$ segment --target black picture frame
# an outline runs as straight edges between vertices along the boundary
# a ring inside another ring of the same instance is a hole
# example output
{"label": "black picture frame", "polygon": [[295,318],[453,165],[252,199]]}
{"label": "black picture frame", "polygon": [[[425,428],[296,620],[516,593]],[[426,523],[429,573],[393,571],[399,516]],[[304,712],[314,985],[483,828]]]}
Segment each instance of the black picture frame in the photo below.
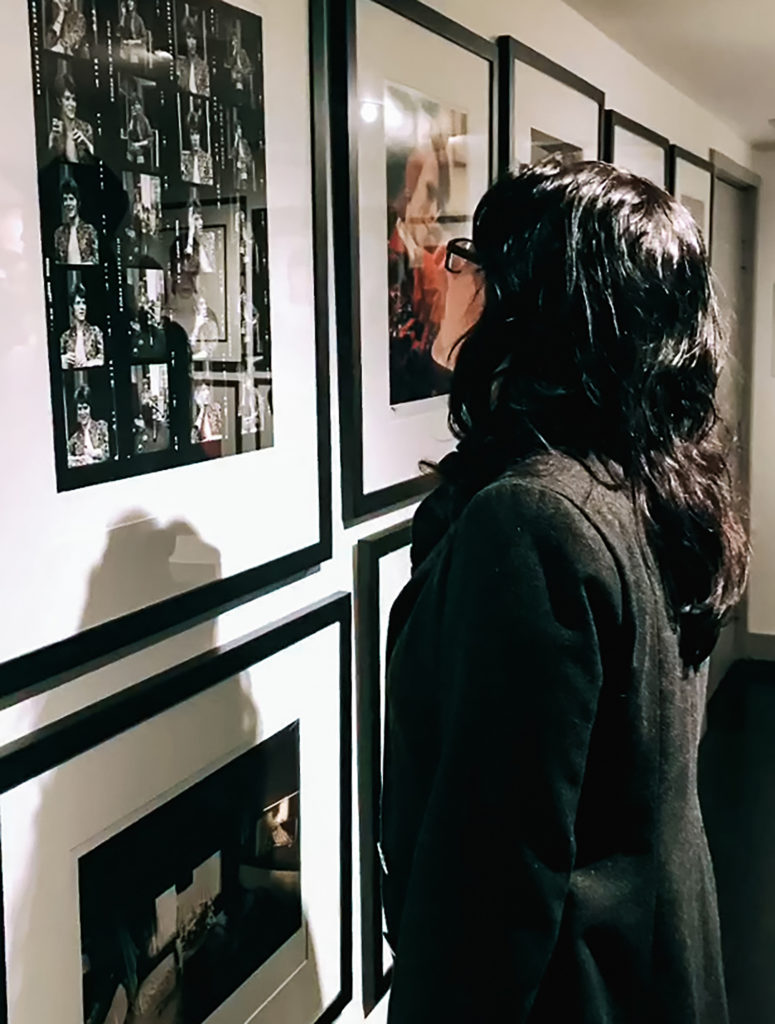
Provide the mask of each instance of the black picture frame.
{"label": "black picture frame", "polygon": [[409,545],[411,541],[411,520],[379,532],[358,542],[355,552],[356,692],[358,785],[362,936],[362,985],[364,1013],[367,1017],[389,990],[393,969],[385,970],[383,962],[381,871],[378,844],[380,832],[380,812],[382,785],[382,740],[384,729],[381,712],[381,677],[386,637],[381,634],[379,592],[381,560],[386,556]]}
{"label": "black picture frame", "polygon": [[617,126],[645,140],[662,149],[664,154],[663,169],[664,181],[655,183],[667,189],[670,173],[670,140],[659,133],[615,110],[610,108],[605,110],[604,127],[604,161],[611,163],[616,163],[615,145],[615,133]]}
{"label": "black picture frame", "polygon": [[[337,352],[340,422],[343,520],[347,526],[370,518],[390,508],[409,503],[430,489],[431,479],[418,471],[418,475],[369,492],[364,491],[364,453],[362,424],[363,396],[362,390],[359,267],[357,127],[356,0],[341,0],[330,4],[329,32],[331,141],[335,295],[337,316]],[[478,35],[418,0],[372,0],[377,4],[488,62],[490,67],[490,115],[489,180],[492,180],[497,158],[497,48],[495,43]],[[454,61],[449,67],[454,74]]]}
{"label": "black picture frame", "polygon": [[513,164],[514,135],[513,131],[515,96],[515,63],[519,62],[531,67],[595,102],[599,107],[597,158],[603,159],[604,144],[605,92],[593,84],[511,36],[498,36],[498,101],[499,125],[497,134],[498,144],[498,156],[497,163],[499,176],[505,174]]}
{"label": "black picture frame", "polygon": [[331,424],[328,303],[328,230],[327,226],[329,109],[327,20],[329,0],[309,0],[309,35],[308,62],[310,77],[311,185],[315,332],[315,367],[317,386],[318,541],[295,551],[107,621],[0,663],[0,707],[13,704],[32,694],[48,691],[81,673],[101,666],[111,659],[173,634],[199,619],[222,612],[246,599],[249,595],[270,590],[313,571],[332,556]]}
{"label": "black picture frame", "polygon": [[707,173],[709,178],[710,186],[710,208],[708,212],[708,231],[705,240],[709,258],[712,259],[713,226],[713,209],[715,196],[716,178],[712,161],[676,144],[671,144],[669,148],[669,164],[667,188],[674,197],[681,198],[676,195],[677,181],[677,170],[679,160],[690,164]]}
{"label": "black picture frame", "polygon": [[[0,795],[72,759],[227,680],[279,652],[332,625],[339,627],[339,724],[340,728],[339,809],[340,821],[339,840],[341,903],[340,955],[341,989],[313,1024],[333,1024],[353,998],[352,957],[352,654],[351,599],[349,593],[339,592],[276,623],[262,627],[247,636],[201,654],[47,725],[0,749]],[[6,939],[3,915],[3,888],[0,883],[0,1021],[7,1020]]]}

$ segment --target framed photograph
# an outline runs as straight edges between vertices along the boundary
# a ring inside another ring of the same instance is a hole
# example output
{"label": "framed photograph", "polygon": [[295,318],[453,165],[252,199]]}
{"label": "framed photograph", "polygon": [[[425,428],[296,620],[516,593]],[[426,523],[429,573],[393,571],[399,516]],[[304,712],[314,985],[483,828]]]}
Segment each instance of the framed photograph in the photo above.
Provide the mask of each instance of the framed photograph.
{"label": "framed photograph", "polygon": [[499,60],[499,100],[498,163],[500,174],[522,165],[536,163],[549,156],[560,156],[565,159],[597,160],[602,158],[605,100],[603,91],[510,36],[502,36],[498,38]]}
{"label": "framed photograph", "polygon": [[343,498],[344,521],[352,522],[418,496],[428,485],[418,467],[422,460],[439,460],[453,444],[447,425],[447,402],[456,340],[445,326],[446,273],[443,262],[446,243],[453,237],[470,236],[472,211],[490,183],[494,165],[494,96],[497,47],[416,0],[348,0],[331,6],[332,152]]}
{"label": "framed photograph", "polygon": [[[17,154],[5,183],[15,211],[9,242],[15,266],[0,283],[0,301],[20,313],[14,343],[0,350],[0,372],[14,382],[11,416],[17,439],[0,453],[1,472],[14,481],[14,499],[0,510],[0,550],[5,564],[0,601],[8,613],[0,643],[0,701],[56,684],[73,672],[253,592],[312,569],[331,555],[327,246],[328,107],[326,5],[318,0],[289,0],[285,3],[166,0],[28,0],[29,18],[8,25],[8,57],[0,71],[7,102],[0,121]],[[210,381],[210,412],[196,431],[200,378]],[[164,557],[153,553],[146,541],[155,531],[169,531]],[[20,126],[16,115],[31,91],[33,120]],[[36,594],[47,593],[47,615],[37,614]],[[215,404],[223,415],[222,430],[211,429]],[[98,600],[93,592],[98,578],[106,583]]]}
{"label": "framed photograph", "polygon": [[670,145],[669,190],[689,211],[700,228],[709,253],[712,242],[712,218],[714,183],[713,165],[709,159],[703,158],[677,145]]}
{"label": "framed photograph", "polygon": [[3,1020],[11,1024],[58,1019],[90,1024],[148,1020],[193,1024],[260,1024],[280,1019],[305,1024],[334,1021],[352,997],[350,596],[336,595],[286,620],[208,652],[76,712],[4,748],[0,755],[0,870],[3,899]]}
{"label": "framed photograph", "polygon": [[356,644],[360,847],[362,933],[362,981],[364,1012],[367,1016],[387,992],[390,984],[392,955],[384,937],[385,929],[381,891],[381,862],[379,854],[380,812],[382,785],[382,746],[385,716],[385,649],[389,614],[394,601],[410,577],[411,521],[385,530],[358,542],[356,549]]}
{"label": "framed photograph", "polygon": [[633,173],[650,180],[662,188],[668,188],[670,168],[669,140],[660,134],[614,110],[608,109],[605,113],[604,155],[605,160]]}

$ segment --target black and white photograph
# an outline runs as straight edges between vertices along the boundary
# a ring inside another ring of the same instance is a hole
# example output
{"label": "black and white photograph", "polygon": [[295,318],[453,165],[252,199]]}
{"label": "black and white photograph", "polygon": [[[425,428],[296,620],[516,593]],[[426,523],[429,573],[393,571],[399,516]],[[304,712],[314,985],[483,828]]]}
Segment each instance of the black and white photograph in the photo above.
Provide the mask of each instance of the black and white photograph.
{"label": "black and white photograph", "polygon": [[56,318],[55,326],[59,336],[59,348],[62,370],[71,370],[105,365],[106,317],[104,279],[97,268],[90,270],[60,270],[52,281],[52,288],[56,290],[55,305]]}
{"label": "black and white photograph", "polygon": [[217,53],[216,57],[218,92],[222,101],[226,104],[254,107],[261,101],[262,24],[259,16],[246,17],[223,5],[217,9]]}
{"label": "black and white photograph", "polygon": [[213,158],[210,149],[210,108],[207,102],[193,97],[179,96],[180,151],[180,176],[183,181],[196,185],[212,186],[214,182]]}
{"label": "black and white photograph", "polygon": [[83,969],[83,1022],[87,1024],[120,1021],[200,1024],[302,928],[299,783],[299,722],[295,722],[147,814],[81,857],[77,862]]}
{"label": "black and white photograph", "polygon": [[166,5],[153,0],[113,0],[116,7],[113,24],[114,42],[114,59],[120,64],[127,64],[150,73],[155,73],[161,69],[168,71],[172,55],[164,16]]}
{"label": "black and white photograph", "polygon": [[45,98],[47,115],[40,153],[44,163],[48,160],[62,160],[70,163],[93,164],[98,156],[98,142],[95,131],[97,120],[97,106],[92,67],[87,62],[74,62],[66,59],[45,55],[41,70],[46,83]]}
{"label": "black and white photograph", "polygon": [[94,41],[92,27],[92,0],[43,0],[41,5],[43,14],[43,45],[46,50],[69,57],[89,58],[92,54]]}
{"label": "black and white photograph", "polygon": [[531,146],[530,163],[537,163],[549,157],[570,162],[584,159],[583,150],[575,143],[565,141],[542,130],[531,127],[530,132],[530,140]]}
{"label": "black and white photograph", "polygon": [[129,320],[129,342],[133,360],[164,359],[167,354],[167,343],[163,323],[165,304],[165,276],[162,270],[142,268],[129,268],[126,272],[127,283],[126,304]]}
{"label": "black and white photograph", "polygon": [[124,262],[129,266],[161,268],[163,264],[162,231],[162,196],[161,179],[157,176],[129,171],[124,171],[123,176],[124,189],[130,200],[128,216],[122,233]]}
{"label": "black and white photograph", "polygon": [[67,460],[69,468],[74,469],[106,462],[112,457],[111,439],[114,415],[111,386],[107,372],[104,368],[89,370],[76,370],[65,376],[64,381],[67,433]]}
{"label": "black and white photograph", "polygon": [[75,169],[62,164],[59,176],[58,198],[62,217],[53,232],[53,254],[55,263],[72,266],[95,265],[100,262],[100,245],[98,231],[94,222],[99,211],[98,179],[95,172],[77,175]]}
{"label": "black and white photograph", "polygon": [[191,442],[204,457],[211,458],[235,454],[240,450],[239,443],[240,434],[237,428],[238,400],[238,389],[236,381],[224,380],[196,376],[192,381],[192,417]]}
{"label": "black and white photograph", "polygon": [[140,454],[168,450],[170,443],[169,419],[170,415],[170,400],[168,368],[166,363],[151,363],[131,366],[132,392],[132,405],[134,448],[136,454]]}
{"label": "black and white photograph", "polygon": [[135,167],[147,171],[158,171],[160,166],[161,152],[160,128],[162,123],[161,93],[158,83],[154,81],[120,73],[119,78],[119,89],[123,111],[123,123],[121,127],[121,139],[126,160]]}
{"label": "black and white photograph", "polygon": [[[152,449],[167,451],[167,465],[272,446],[274,436],[268,402],[271,376],[261,18],[225,4],[197,4],[167,0],[106,0],[93,10],[88,0],[63,0],[46,9],[68,15],[54,18],[68,46],[43,48],[40,29],[47,19],[39,0],[30,0],[30,30],[39,47],[32,67],[38,83],[35,104],[40,213],[47,292],[58,475],[87,463],[82,454],[66,456],[77,420],[71,397],[64,408],[59,373],[104,368],[112,390],[108,413],[94,412],[86,437],[96,437],[99,422],[110,424],[105,443],[86,449],[90,461],[103,463],[105,471],[67,476],[67,488],[161,468],[161,461],[135,459],[149,450],[147,439],[139,442],[138,385],[131,366],[168,363],[167,400],[155,404],[179,412],[150,427]],[[214,388],[225,373],[223,388],[196,417],[194,376],[207,378]],[[82,60],[77,60],[72,38],[88,12]],[[241,427],[239,387],[246,391],[246,427]],[[190,443],[199,418],[202,439]],[[262,374],[260,390],[251,392],[257,374]],[[95,409],[104,405],[98,388]]]}
{"label": "black and white photograph", "polygon": [[210,70],[208,62],[208,38],[205,15],[200,7],[189,3],[177,3],[177,53],[175,63],[176,80],[179,89],[194,96],[205,97],[210,96]]}
{"label": "black and white photograph", "polygon": [[247,370],[241,375],[239,394],[239,421],[241,438],[240,442],[242,451],[262,449],[273,445],[272,385],[271,376]]}

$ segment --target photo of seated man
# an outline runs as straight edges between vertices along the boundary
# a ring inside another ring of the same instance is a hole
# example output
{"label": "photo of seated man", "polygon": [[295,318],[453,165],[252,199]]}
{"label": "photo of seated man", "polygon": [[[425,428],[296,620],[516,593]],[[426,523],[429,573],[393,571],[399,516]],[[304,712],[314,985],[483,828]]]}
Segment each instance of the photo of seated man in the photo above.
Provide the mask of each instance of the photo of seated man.
{"label": "photo of seated man", "polygon": [[[220,403],[214,401],[209,383],[205,381],[200,381],[195,384],[193,396],[193,421],[191,439],[193,443],[203,443],[222,440],[223,435],[223,413]],[[217,452],[211,454],[220,454],[220,445]]]}
{"label": "photo of seated man", "polygon": [[185,116],[185,121],[181,126],[182,134],[181,157],[181,179],[199,185],[213,185],[213,165],[212,158],[206,147],[208,143],[209,127],[206,110],[201,113],[193,104]]}
{"label": "photo of seated man", "polygon": [[252,92],[253,63],[242,43],[242,25],[240,20],[235,18],[229,37],[228,50],[225,66],[228,69],[232,86],[238,94],[247,95]]}
{"label": "photo of seated man", "polygon": [[131,172],[124,172],[123,176],[124,190],[131,198],[128,220],[124,226],[123,239],[126,245],[125,258],[130,265],[161,268],[158,249],[162,219],[161,198],[161,181],[159,177]]}
{"label": "photo of seated man", "polygon": [[162,319],[164,295],[164,274],[162,270],[139,268],[128,268],[127,273],[128,286],[127,305],[129,312],[129,341],[133,358],[156,359],[165,358],[167,353],[167,341]]}
{"label": "photo of seated man", "polygon": [[[189,6],[188,13],[182,19],[178,28],[178,45],[179,55],[176,60],[177,83],[181,90],[197,96],[210,96],[210,77],[206,59],[206,36],[202,16]],[[200,43],[205,55],[200,54]]]}
{"label": "photo of seated man", "polygon": [[54,235],[54,245],[55,261],[60,264],[77,265],[97,264],[99,260],[99,245],[97,232],[94,226],[82,220],[80,215],[81,196],[79,186],[73,177],[65,176],[60,186],[60,196],[62,211],[62,224],[56,228]]}
{"label": "photo of seated man", "polygon": [[73,78],[66,70],[67,65],[65,61],[58,61],[63,67],[55,78],[53,91],[56,108],[51,120],[48,142],[49,154],[51,158],[65,160],[72,163],[92,163],[95,157],[94,136],[92,125],[77,116],[78,105],[76,84]]}
{"label": "photo of seated man", "polygon": [[232,108],[229,119],[229,126],[230,142],[229,157],[234,189],[241,192],[254,191],[256,187],[255,162],[250,143],[244,131],[239,109]]}
{"label": "photo of seated man", "polygon": [[70,291],[70,313],[71,327],[60,336],[61,365],[64,370],[94,366],[104,365],[104,347],[103,334],[99,327],[89,323],[87,317],[87,294],[85,286],[81,283],[76,283]]}
{"label": "photo of seated man", "polygon": [[169,447],[170,438],[169,429],[169,402],[168,369],[166,363],[145,365],[131,367],[132,385],[134,448],[136,454],[165,450]]}
{"label": "photo of seated man", "polygon": [[81,8],[83,0],[47,0],[45,11],[44,45],[47,50],[67,56],[88,57],[90,52],[87,19]]}
{"label": "photo of seated man", "polygon": [[128,161],[139,167],[154,168],[158,166],[159,158],[158,132],[151,122],[145,107],[144,94],[153,95],[155,84],[121,76],[120,85],[125,104],[125,128],[122,135],[126,143],[126,153]]}
{"label": "photo of seated man", "polygon": [[137,0],[119,0],[120,11],[118,24],[116,28],[116,34],[120,44],[120,53],[123,58],[130,59],[133,49],[149,50],[149,35],[144,21],[137,9]]}
{"label": "photo of seated man", "polygon": [[68,467],[73,468],[96,464],[108,460],[110,456],[109,429],[107,421],[92,418],[92,392],[88,385],[82,384],[75,388],[73,401],[76,425],[67,442]]}

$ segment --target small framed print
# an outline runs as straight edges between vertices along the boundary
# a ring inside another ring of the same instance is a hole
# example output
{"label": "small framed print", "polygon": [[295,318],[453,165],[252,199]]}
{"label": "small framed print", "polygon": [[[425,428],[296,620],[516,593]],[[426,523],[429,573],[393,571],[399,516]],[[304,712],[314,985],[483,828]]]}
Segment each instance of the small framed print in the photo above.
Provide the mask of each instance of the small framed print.
{"label": "small framed print", "polygon": [[604,159],[632,173],[651,180],[661,188],[668,189],[670,166],[669,140],[660,134],[614,110],[608,109],[605,113]]}
{"label": "small framed print", "polygon": [[76,712],[4,748],[0,757],[0,860],[4,909],[2,1019],[10,1024],[62,1019],[87,1024],[150,1020],[192,1024],[262,1024],[281,1019],[292,1024],[330,1024],[351,999],[351,759],[350,596],[336,595],[278,624],[208,652]]}
{"label": "small framed print", "polygon": [[569,160],[594,160],[602,158],[603,140],[604,92],[593,85],[510,36],[503,36],[498,39],[499,112],[498,161],[500,173],[553,156]]}
{"label": "small framed print", "polygon": [[706,249],[710,252],[712,241],[712,218],[714,183],[713,165],[710,160],[701,157],[677,145],[670,145],[669,190],[689,211],[700,228],[706,245]]}
{"label": "small framed print", "polygon": [[[24,311],[22,364],[17,345],[0,348],[0,372],[17,383],[8,413],[24,440],[2,450],[2,474],[13,481],[15,497],[0,510],[0,547],[6,570],[0,586],[0,605],[9,612],[0,641],[0,694],[5,701],[57,685],[71,674],[255,591],[308,571],[331,556],[331,511],[327,248],[327,0],[245,1],[238,5],[219,0],[27,0],[27,16],[10,23],[0,78],[3,94],[20,98],[0,111],[0,129],[16,139],[19,103],[31,100],[32,114],[6,185],[16,199],[19,259],[4,285],[10,305]],[[180,533],[186,555],[171,538],[168,559],[149,555],[147,530]],[[109,600],[93,598],[94,579],[111,575]],[[48,596],[48,614],[39,616],[35,604],[43,586]],[[202,569],[178,573],[178,558]],[[189,555],[196,544],[208,555]]]}
{"label": "small framed print", "polygon": [[447,404],[456,340],[445,326],[446,275],[443,252],[449,238],[470,235],[473,210],[490,183],[494,162],[494,85],[497,48],[492,44],[416,0],[348,0],[331,6],[332,136],[335,265],[339,346],[338,353],[344,519],[349,523],[414,498],[429,486],[418,468],[422,460],[439,460],[453,444],[447,425]]}
{"label": "small framed print", "polygon": [[362,939],[362,980],[364,1013],[368,1015],[387,992],[390,984],[392,955],[384,937],[385,929],[381,891],[381,875],[379,851],[380,810],[382,786],[382,743],[385,715],[385,648],[390,608],[411,574],[410,556],[411,522],[406,522],[359,541],[356,550],[356,647],[359,797]]}

